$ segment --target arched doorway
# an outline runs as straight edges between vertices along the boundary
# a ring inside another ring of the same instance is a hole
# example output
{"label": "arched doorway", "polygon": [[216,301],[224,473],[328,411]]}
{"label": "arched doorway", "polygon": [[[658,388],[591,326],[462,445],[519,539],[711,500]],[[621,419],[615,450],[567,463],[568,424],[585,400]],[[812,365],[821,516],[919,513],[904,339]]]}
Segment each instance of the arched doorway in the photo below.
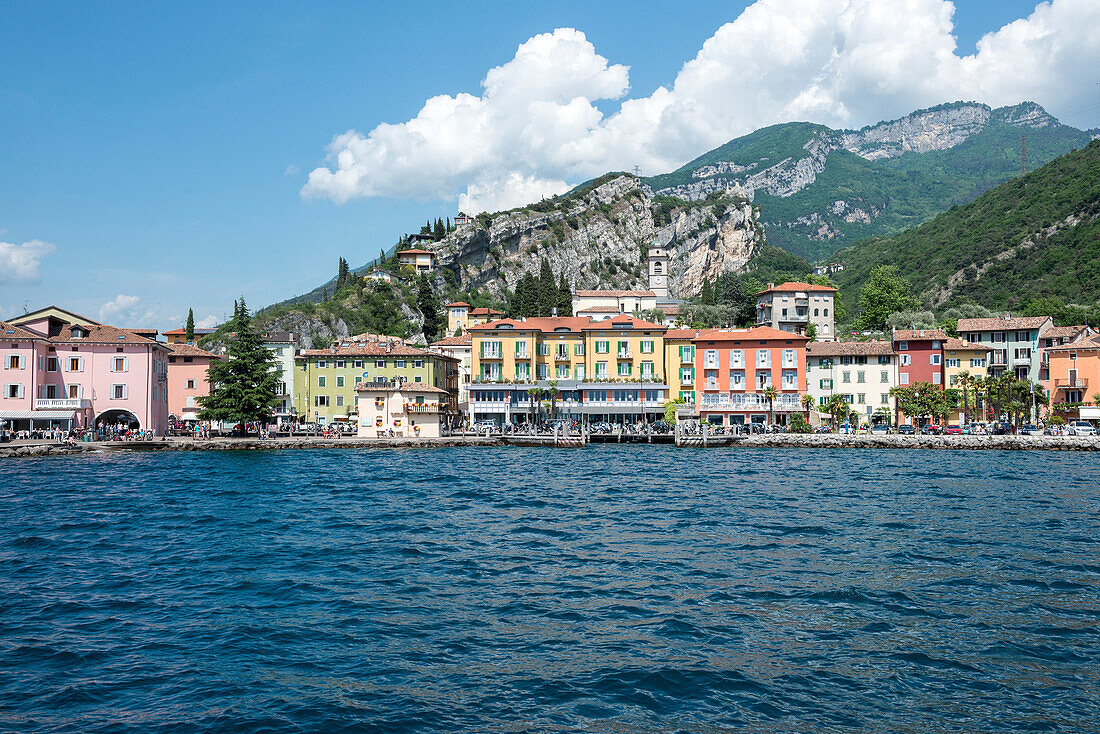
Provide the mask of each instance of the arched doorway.
{"label": "arched doorway", "polygon": [[101,427],[107,429],[116,428],[120,426],[133,430],[137,430],[141,428],[140,421],[132,412],[122,409],[111,409],[102,413],[96,418],[94,426],[97,430]]}

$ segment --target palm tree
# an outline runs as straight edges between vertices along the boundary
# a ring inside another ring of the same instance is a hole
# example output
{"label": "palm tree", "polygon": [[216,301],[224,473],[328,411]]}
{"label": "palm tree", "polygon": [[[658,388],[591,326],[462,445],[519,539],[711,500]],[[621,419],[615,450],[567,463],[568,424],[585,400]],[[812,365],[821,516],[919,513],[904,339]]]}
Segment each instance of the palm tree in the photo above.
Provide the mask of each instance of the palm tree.
{"label": "palm tree", "polygon": [[543,391],[541,387],[534,386],[528,391],[529,395],[531,408],[532,422],[537,421],[537,415],[535,415],[537,403],[541,397]]}
{"label": "palm tree", "polygon": [[968,391],[971,384],[971,376],[968,370],[961,370],[957,376],[957,383],[961,391],[961,395],[963,404],[963,409],[962,420],[959,422],[963,425],[968,424],[967,416],[969,412],[969,408]]}
{"label": "palm tree", "polygon": [[815,406],[815,402],[812,396],[808,394],[802,396],[800,402],[805,414],[806,421],[809,422],[809,416],[810,410]]}
{"label": "palm tree", "polygon": [[769,406],[769,426],[773,424],[773,409],[774,401],[778,396],[778,391],[774,385],[768,384],[763,391],[763,395]]}
{"label": "palm tree", "polygon": [[833,394],[828,400],[824,407],[832,418],[835,429],[839,422],[840,417],[848,412],[848,404],[840,394]]}
{"label": "palm tree", "polygon": [[545,392],[549,396],[550,404],[550,415],[552,421],[556,416],[556,398],[560,392],[555,379],[548,382],[548,387]]}

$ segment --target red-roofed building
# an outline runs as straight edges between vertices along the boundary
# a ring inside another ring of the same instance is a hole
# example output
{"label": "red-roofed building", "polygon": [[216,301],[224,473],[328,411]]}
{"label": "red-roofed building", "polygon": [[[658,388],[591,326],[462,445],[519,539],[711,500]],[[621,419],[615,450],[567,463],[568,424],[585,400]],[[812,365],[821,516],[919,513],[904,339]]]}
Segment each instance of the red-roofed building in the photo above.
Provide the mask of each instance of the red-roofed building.
{"label": "red-roofed building", "polygon": [[[785,425],[791,413],[802,412],[801,396],[806,393],[806,351],[807,337],[768,327],[755,327],[748,329],[716,329],[702,330],[693,338],[698,412],[701,419],[715,424],[727,426],[769,422]],[[766,390],[773,386],[778,394],[772,402],[767,401]]]}
{"label": "red-roofed building", "polygon": [[804,335],[811,324],[816,328],[816,340],[827,341],[835,338],[835,288],[800,282],[786,282],[779,285],[769,284],[768,288],[757,294],[757,326],[768,326],[791,333]]}
{"label": "red-roofed building", "polygon": [[464,334],[470,327],[482,324],[498,319],[503,316],[503,312],[487,307],[481,307],[475,308],[466,302],[460,301],[444,305],[447,312],[448,318],[447,335]]}
{"label": "red-roofed building", "polygon": [[898,356],[898,387],[905,387],[922,382],[930,383],[942,389],[945,383],[944,376],[943,345],[947,337],[946,331],[939,329],[895,330],[891,333],[893,347]]}
{"label": "red-roofed building", "polygon": [[433,271],[435,267],[435,258],[434,254],[428,251],[416,248],[410,248],[396,253],[400,265],[411,267],[416,273],[425,273]]}

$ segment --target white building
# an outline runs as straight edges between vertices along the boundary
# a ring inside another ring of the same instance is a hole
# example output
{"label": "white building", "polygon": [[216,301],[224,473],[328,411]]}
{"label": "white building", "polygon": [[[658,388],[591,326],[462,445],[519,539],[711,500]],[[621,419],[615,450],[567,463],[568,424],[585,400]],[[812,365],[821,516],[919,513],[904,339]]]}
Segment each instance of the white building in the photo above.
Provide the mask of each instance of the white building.
{"label": "white building", "polygon": [[869,341],[864,342],[813,342],[807,345],[807,391],[814,399],[820,411],[832,395],[842,395],[852,409],[860,413],[862,422],[894,422],[895,402],[889,391],[898,384],[897,372],[898,360],[890,341]]}
{"label": "white building", "polygon": [[275,357],[277,365],[283,371],[278,388],[279,403],[274,410],[276,419],[289,419],[293,412],[294,378],[295,373],[294,364],[294,359],[298,343],[297,333],[292,332],[275,331],[262,334],[263,344]]}
{"label": "white building", "polygon": [[786,282],[779,285],[769,283],[768,288],[757,294],[757,326],[767,326],[792,333],[805,335],[810,323],[816,326],[816,340],[827,341],[835,339],[834,314],[836,288],[799,282]]}
{"label": "white building", "polygon": [[361,382],[356,384],[356,409],[358,413],[358,426],[357,435],[364,438],[403,437],[439,438],[447,409],[447,390],[422,383],[399,382]]}

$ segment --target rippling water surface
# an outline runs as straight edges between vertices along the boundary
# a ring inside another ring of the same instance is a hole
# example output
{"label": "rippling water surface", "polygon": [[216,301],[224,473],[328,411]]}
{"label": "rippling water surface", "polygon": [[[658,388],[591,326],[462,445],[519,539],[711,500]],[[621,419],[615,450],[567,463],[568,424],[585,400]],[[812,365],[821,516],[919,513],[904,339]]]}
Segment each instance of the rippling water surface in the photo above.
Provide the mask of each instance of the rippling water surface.
{"label": "rippling water surface", "polygon": [[669,447],[592,447],[582,450],[480,449],[304,451],[47,458],[0,463],[0,729],[20,732],[665,731],[1098,731],[1100,725],[1100,457],[1070,453],[674,449]]}

